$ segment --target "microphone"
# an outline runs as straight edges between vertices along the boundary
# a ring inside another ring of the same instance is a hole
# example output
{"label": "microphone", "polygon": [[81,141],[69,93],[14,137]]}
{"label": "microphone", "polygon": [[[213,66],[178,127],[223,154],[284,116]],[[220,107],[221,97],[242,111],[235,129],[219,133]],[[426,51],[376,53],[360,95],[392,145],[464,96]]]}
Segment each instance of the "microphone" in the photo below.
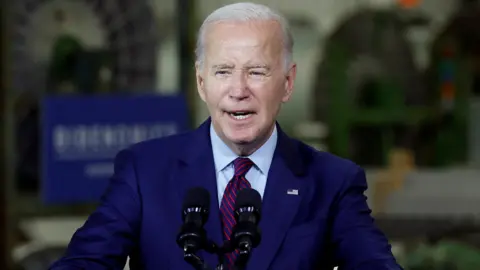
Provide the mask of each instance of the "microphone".
{"label": "microphone", "polygon": [[203,227],[207,221],[209,216],[210,196],[209,192],[205,189],[201,187],[196,187],[188,190],[184,198],[182,210],[182,216],[183,224],[177,237],[177,243],[184,252],[184,259],[196,269],[205,269],[206,267],[202,259],[195,254],[195,252],[206,247],[208,242],[205,229]]}
{"label": "microphone", "polygon": [[238,191],[235,207],[235,217],[237,222],[233,230],[231,239],[234,247],[239,249],[240,253],[236,262],[237,266],[245,267],[246,263],[250,256],[251,250],[259,245],[261,240],[261,233],[258,224],[261,218],[261,208],[262,202],[260,194],[256,190],[249,188]]}

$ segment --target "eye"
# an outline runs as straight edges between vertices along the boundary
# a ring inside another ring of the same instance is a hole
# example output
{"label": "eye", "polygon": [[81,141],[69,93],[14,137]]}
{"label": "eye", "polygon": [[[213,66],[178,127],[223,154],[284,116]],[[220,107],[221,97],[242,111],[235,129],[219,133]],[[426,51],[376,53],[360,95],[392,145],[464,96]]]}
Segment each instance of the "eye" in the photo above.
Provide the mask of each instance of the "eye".
{"label": "eye", "polygon": [[265,72],[261,71],[250,71],[250,75],[255,76],[265,76],[266,74]]}
{"label": "eye", "polygon": [[222,76],[230,74],[230,72],[226,70],[217,70],[216,72],[215,70],[215,75],[217,75]]}

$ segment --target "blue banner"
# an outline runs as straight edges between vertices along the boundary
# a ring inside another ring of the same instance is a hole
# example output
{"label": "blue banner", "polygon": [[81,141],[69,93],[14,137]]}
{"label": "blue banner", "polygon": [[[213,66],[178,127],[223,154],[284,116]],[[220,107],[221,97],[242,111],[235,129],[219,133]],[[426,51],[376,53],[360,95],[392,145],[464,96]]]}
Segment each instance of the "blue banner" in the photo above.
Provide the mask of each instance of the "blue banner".
{"label": "blue banner", "polygon": [[44,203],[51,204],[84,203],[98,201],[104,191],[113,172],[113,159],[118,152],[132,144],[142,141],[171,135],[188,130],[188,112],[186,102],[183,96],[149,96],[78,96],[48,97],[43,100],[42,109],[42,175],[42,196]]}

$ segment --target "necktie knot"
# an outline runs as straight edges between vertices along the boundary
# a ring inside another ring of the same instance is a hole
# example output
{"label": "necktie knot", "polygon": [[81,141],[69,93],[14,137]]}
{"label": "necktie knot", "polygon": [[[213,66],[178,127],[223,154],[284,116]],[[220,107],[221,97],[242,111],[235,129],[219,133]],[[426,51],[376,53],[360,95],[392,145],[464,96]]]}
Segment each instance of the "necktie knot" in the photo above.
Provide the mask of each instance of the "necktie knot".
{"label": "necktie knot", "polygon": [[250,169],[253,165],[254,163],[248,158],[238,158],[233,161],[234,169],[235,170],[234,175],[237,177],[245,176],[245,175]]}

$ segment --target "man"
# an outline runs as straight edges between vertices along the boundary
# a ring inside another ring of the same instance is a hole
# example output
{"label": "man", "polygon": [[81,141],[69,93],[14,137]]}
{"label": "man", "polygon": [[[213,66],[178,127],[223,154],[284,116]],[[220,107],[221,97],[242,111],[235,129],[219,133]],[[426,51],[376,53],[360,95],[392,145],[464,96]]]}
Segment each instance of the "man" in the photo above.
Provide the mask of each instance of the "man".
{"label": "man", "polygon": [[[366,183],[364,172],[353,163],[323,152],[319,152],[287,136],[276,123],[276,118],[282,104],[288,101],[292,94],[297,68],[292,59],[293,42],[285,19],[265,6],[248,3],[237,3],[216,10],[206,19],[200,30],[197,49],[196,76],[199,95],[208,107],[211,117],[193,132],[141,143],[119,153],[115,161],[115,173],[98,209],[74,235],[65,257],[55,264],[53,269],[121,269],[129,255],[131,269],[194,269],[183,260],[183,253],[176,243],[176,236],[182,223],[180,214],[183,197],[188,189],[197,186],[205,187],[212,196],[209,219],[205,226],[210,238],[218,244],[229,238],[232,226],[228,218],[232,216],[230,204],[236,196],[235,187],[252,187],[260,193],[263,199],[263,213],[260,225],[262,232],[261,244],[254,250],[247,269],[256,270],[271,269],[275,270],[332,269],[337,265],[342,269],[372,270],[400,269],[392,255],[387,240],[374,225],[364,194]],[[217,257],[206,253],[200,254],[211,267],[216,265]],[[235,253],[226,255],[226,265],[235,260]]]}

